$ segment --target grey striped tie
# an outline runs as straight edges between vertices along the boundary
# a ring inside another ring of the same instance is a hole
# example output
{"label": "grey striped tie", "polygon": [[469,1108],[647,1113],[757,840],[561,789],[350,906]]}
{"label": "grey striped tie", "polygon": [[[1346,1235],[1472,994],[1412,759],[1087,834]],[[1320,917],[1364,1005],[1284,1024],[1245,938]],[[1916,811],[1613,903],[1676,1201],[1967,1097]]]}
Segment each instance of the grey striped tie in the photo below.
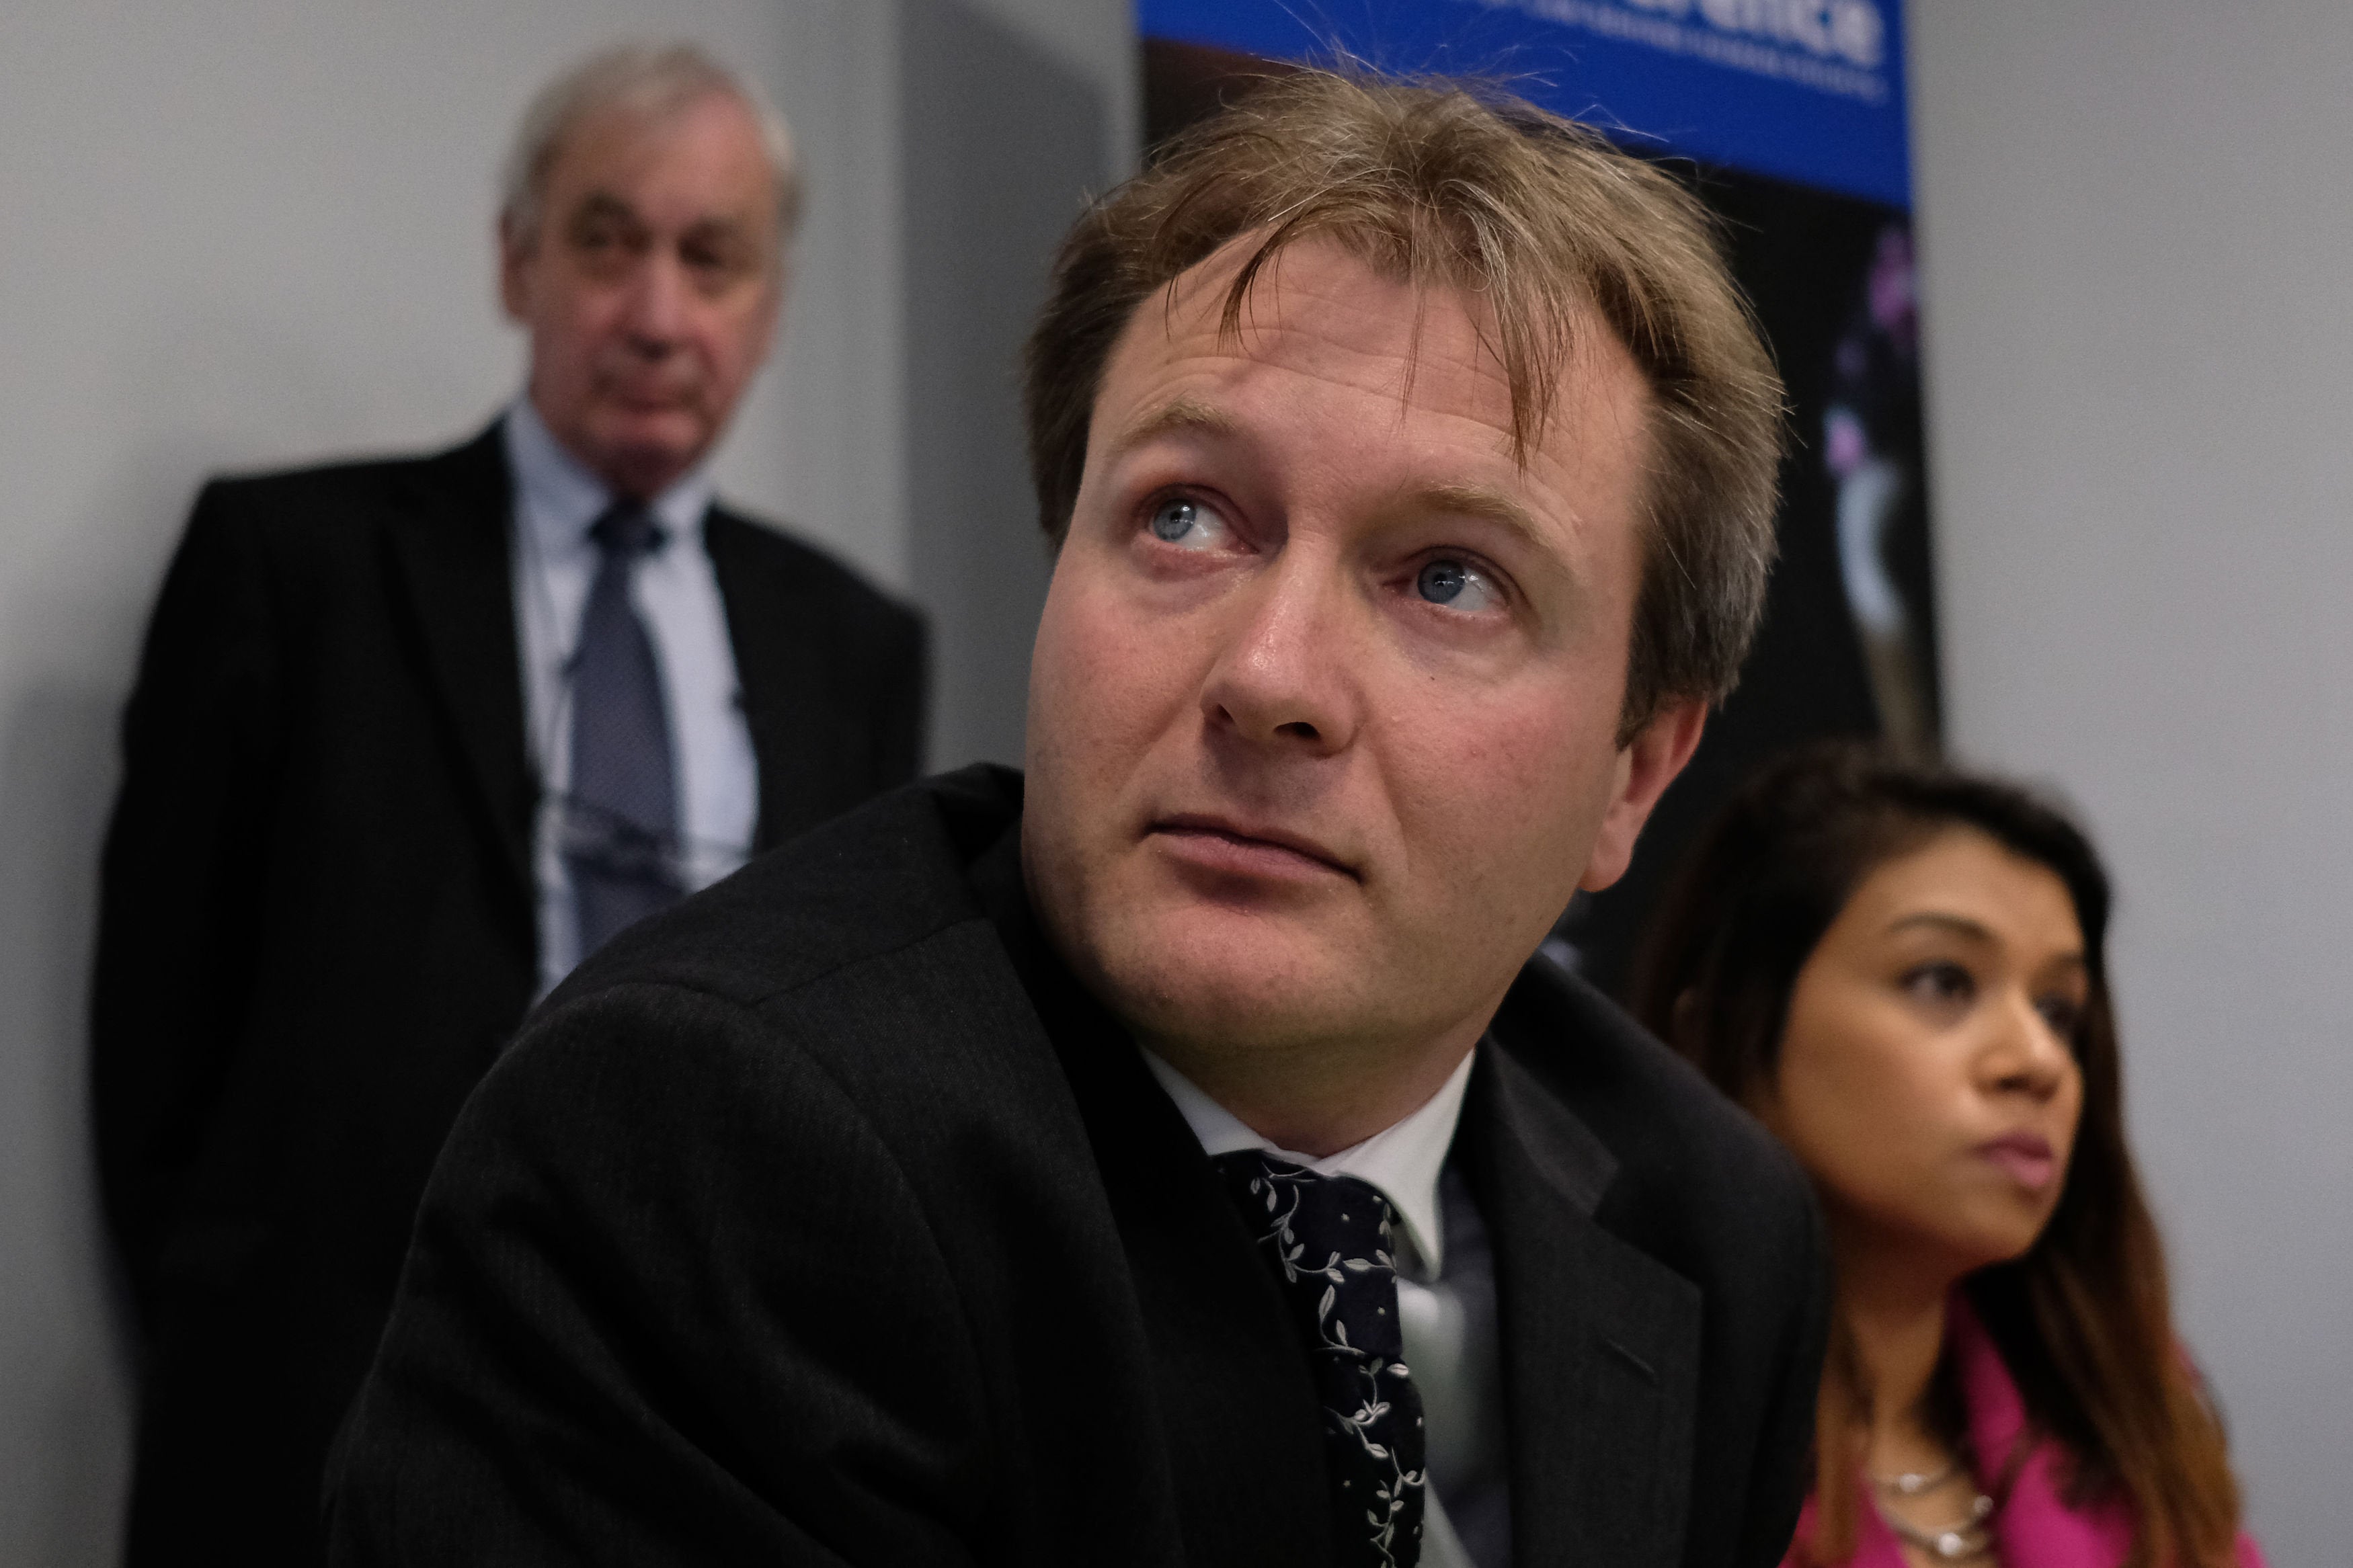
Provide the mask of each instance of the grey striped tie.
{"label": "grey striped tie", "polygon": [[621,929],[676,900],[682,890],[678,870],[678,808],[670,732],[656,651],[630,593],[637,564],[664,544],[663,533],[643,504],[623,500],[607,509],[589,531],[602,555],[584,611],[572,671],[570,781],[562,844],[578,913],[579,953],[584,959]]}

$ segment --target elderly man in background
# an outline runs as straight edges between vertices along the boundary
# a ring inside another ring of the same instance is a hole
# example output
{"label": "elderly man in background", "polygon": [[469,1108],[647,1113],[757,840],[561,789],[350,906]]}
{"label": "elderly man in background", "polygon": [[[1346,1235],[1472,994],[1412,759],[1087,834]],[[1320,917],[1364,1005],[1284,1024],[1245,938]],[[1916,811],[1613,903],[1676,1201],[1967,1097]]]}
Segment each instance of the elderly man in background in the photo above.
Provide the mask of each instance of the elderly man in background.
{"label": "elderly man in background", "polygon": [[132,1563],[315,1562],[322,1464],[384,1326],[421,1186],[458,1108],[536,997],[617,931],[916,771],[924,677],[921,623],[829,558],[716,502],[705,465],[774,337],[800,187],[787,129],[755,91],[691,47],[607,52],[550,84],[523,120],[498,220],[501,298],[530,341],[527,388],[486,432],[445,454],[218,481],[205,488],[161,594],[124,724],[125,777],[107,844],[93,1003],[96,1126],[104,1202],[136,1302],[142,1403],[128,1543]]}
{"label": "elderly man in background", "polygon": [[1821,1227],[1800,1174],[1765,1133],[1598,994],[1533,954],[1574,889],[1609,883],[1737,668],[1758,614],[1770,552],[1780,389],[1695,202],[1656,169],[1510,99],[1302,72],[1222,110],[1085,215],[1064,246],[1027,370],[1032,467],[1057,562],[1031,663],[1026,774],[978,768],[892,794],[637,929],[568,980],[469,1101],[432,1176],[395,1311],[330,1485],[340,1563],[1362,1568],[1772,1568],[1804,1491],[1828,1300]]}

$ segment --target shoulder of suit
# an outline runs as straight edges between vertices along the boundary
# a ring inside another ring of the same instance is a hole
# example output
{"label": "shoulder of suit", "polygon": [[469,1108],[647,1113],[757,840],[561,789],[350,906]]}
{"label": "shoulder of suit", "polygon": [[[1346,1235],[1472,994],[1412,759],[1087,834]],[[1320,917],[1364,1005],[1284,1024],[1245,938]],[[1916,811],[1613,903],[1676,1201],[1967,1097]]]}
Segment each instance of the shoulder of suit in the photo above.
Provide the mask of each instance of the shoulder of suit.
{"label": "shoulder of suit", "polygon": [[604,989],[641,984],[681,986],[753,1006],[809,986],[853,967],[923,964],[925,940],[955,926],[985,919],[966,877],[969,862],[1018,811],[1019,776],[1008,770],[982,766],[900,787],[758,858],[738,872],[625,933],[575,971],[550,1000],[580,998]]}
{"label": "shoulder of suit", "polygon": [[1752,1116],[1723,1096],[1694,1068],[1591,984],[1541,954],[1528,964],[1497,1019],[1497,1033],[1513,1057],[1587,1125],[1619,1161],[1621,1184],[1676,1189],[1713,1198],[1737,1197],[1744,1208],[1775,1197],[1801,1203],[1805,1182],[1787,1151]]}
{"label": "shoulder of suit", "polygon": [[386,513],[461,513],[502,522],[512,502],[503,448],[496,424],[459,446],[431,453],[361,458],[291,468],[218,476],[206,482],[195,503],[195,517],[203,525],[239,527],[272,538],[289,533],[301,540],[341,536]]}
{"label": "shoulder of suit", "polygon": [[471,470],[483,470],[483,477],[504,478],[505,461],[496,423],[460,444],[431,452],[363,456],[277,468],[228,473],[213,477],[205,487],[206,491],[243,497],[263,498],[323,492],[375,492],[413,480],[431,481]]}
{"label": "shoulder of suit", "polygon": [[854,606],[857,610],[907,622],[915,621],[917,613],[828,549],[790,530],[787,525],[749,514],[721,502],[714,503],[706,524],[706,539],[716,559],[744,564],[771,577],[784,591],[801,596],[815,595],[838,607]]}

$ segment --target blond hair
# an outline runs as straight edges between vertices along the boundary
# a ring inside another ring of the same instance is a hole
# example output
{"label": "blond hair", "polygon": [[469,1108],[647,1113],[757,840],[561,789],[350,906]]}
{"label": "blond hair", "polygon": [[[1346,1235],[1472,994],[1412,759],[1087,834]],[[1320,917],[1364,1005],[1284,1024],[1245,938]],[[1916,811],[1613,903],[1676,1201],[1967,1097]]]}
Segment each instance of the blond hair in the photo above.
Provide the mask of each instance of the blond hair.
{"label": "blond hair", "polygon": [[1783,414],[1781,385],[1746,305],[1730,277],[1707,209],[1663,171],[1613,148],[1594,132],[1487,87],[1306,70],[1274,78],[1167,142],[1148,168],[1090,206],[1060,247],[1048,303],[1027,347],[1025,397],[1031,465],[1045,531],[1057,543],[1069,524],[1084,465],[1088,425],[1110,350],[1139,303],[1232,240],[1258,237],[1224,300],[1224,325],[1232,332],[1260,269],[1286,246],[1311,237],[1334,240],[1384,272],[1419,286],[1457,289],[1485,303],[1494,353],[1509,381],[1515,453],[1540,438],[1569,362],[1573,324],[1591,311],[1612,330],[1642,371],[1650,394],[1651,446],[1642,571],[1620,727],[1621,744],[1672,702],[1728,694],[1758,621],[1771,561]]}

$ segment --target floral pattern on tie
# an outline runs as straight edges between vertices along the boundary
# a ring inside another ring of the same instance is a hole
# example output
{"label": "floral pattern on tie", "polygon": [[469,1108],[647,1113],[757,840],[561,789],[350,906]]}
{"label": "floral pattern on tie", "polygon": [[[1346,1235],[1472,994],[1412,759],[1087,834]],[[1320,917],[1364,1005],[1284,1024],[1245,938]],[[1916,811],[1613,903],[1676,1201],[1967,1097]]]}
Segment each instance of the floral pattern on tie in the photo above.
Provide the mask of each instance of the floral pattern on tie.
{"label": "floral pattern on tie", "polygon": [[1329,1447],[1337,1563],[1358,1568],[1412,1568],[1419,1562],[1426,1487],[1422,1401],[1404,1363],[1391,1239],[1396,1212],[1377,1188],[1353,1177],[1323,1175],[1254,1151],[1217,1160],[1256,1240],[1279,1276],[1309,1343]]}

